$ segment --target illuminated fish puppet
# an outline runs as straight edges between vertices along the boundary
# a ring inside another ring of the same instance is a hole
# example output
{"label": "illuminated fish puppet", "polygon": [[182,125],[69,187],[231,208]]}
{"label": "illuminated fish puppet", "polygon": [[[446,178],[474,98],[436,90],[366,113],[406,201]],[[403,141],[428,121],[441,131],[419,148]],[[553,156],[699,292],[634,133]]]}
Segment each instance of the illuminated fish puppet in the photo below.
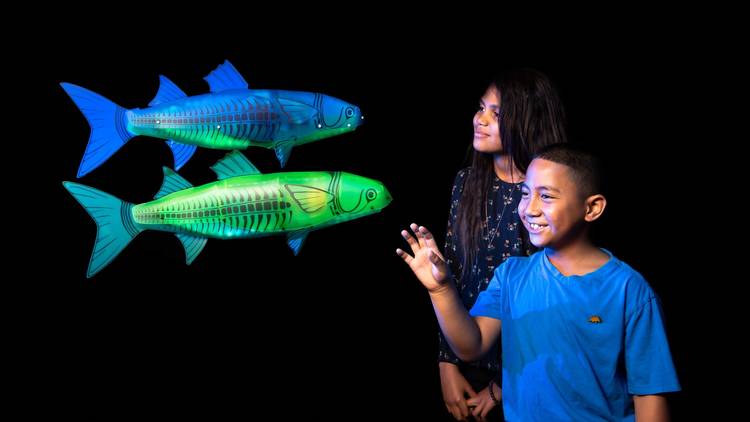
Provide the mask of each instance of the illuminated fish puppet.
{"label": "illuminated fish puppet", "polygon": [[361,124],[363,118],[358,107],[331,96],[312,92],[273,90],[251,90],[244,79],[228,60],[204,78],[210,86],[210,93],[189,97],[166,77],[160,75],[160,87],[156,96],[145,109],[125,109],[98,94],[70,83],[61,83],[62,87],[76,104],[87,119],[91,127],[90,138],[76,176],[80,178],[101,165],[130,139],[139,134],[167,140],[174,157],[174,167],[177,171],[191,158],[197,147],[231,150],[257,146],[274,149],[280,164],[284,167],[294,146],[352,131]]}
{"label": "illuminated fish puppet", "polygon": [[148,229],[175,233],[184,247],[188,266],[200,254],[209,238],[227,239],[260,237],[271,235],[286,235],[289,246],[297,256],[310,231],[369,215],[378,212],[391,202],[390,193],[381,182],[345,172],[294,172],[261,174],[243,154],[233,151],[212,166],[220,180],[196,187],[168,168],[164,166],[164,182],[153,201],[137,204],[128,203],[102,191],[75,182],[63,182],[64,186],[85,209],[96,222],[97,234],[87,274],[90,278],[111,262],[137,234]]}

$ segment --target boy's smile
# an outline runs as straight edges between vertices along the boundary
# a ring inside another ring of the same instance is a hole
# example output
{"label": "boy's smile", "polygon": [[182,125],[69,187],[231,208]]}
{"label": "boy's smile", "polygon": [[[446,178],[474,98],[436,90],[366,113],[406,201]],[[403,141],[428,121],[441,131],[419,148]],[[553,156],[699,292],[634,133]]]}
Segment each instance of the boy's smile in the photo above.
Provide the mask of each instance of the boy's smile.
{"label": "boy's smile", "polygon": [[547,225],[545,224],[531,223],[529,221],[527,228],[527,229],[530,233],[533,232],[536,234],[541,232],[543,229],[547,227]]}

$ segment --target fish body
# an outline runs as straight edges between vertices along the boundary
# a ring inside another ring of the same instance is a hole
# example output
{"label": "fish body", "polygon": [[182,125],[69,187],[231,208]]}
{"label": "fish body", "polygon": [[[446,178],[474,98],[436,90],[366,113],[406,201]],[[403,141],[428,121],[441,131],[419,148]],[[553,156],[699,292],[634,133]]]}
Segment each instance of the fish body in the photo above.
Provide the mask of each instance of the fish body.
{"label": "fish body", "polygon": [[194,154],[197,147],[226,150],[245,149],[252,146],[274,149],[282,167],[286,164],[293,147],[355,130],[363,119],[359,107],[325,94],[299,91],[249,89],[247,83],[228,60],[205,78],[210,86],[210,93],[192,96],[188,96],[170,80],[160,75],[160,89],[147,108],[125,109],[102,96],[79,86],[67,82],[61,85],[88,120],[92,129],[88,145],[78,171],[78,177],[82,177],[102,164],[133,137],[140,135],[164,139],[174,154],[174,170],[179,170]]}
{"label": "fish body", "polygon": [[139,204],[128,203],[96,189],[73,182],[64,182],[64,186],[89,213],[98,225],[97,236],[87,275],[91,277],[111,262],[138,233],[147,230],[175,233],[185,248],[187,264],[191,263],[202,250],[209,238],[224,239],[251,238],[284,234],[290,247],[297,255],[309,232],[378,212],[390,203],[391,195],[380,181],[344,172],[295,172],[262,174],[240,153],[234,150],[212,167],[219,177],[217,181],[194,187],[171,169],[164,167],[165,178],[162,187],[152,201]]}

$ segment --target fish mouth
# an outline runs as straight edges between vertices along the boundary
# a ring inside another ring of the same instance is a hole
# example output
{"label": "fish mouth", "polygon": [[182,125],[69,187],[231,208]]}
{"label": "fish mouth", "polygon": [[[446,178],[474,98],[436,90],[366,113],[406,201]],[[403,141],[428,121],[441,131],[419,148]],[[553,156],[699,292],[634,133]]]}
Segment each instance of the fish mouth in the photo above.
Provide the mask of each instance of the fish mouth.
{"label": "fish mouth", "polygon": [[360,108],[355,108],[355,110],[352,117],[350,117],[346,120],[350,120],[345,125],[346,128],[353,130],[360,126],[364,123],[364,117],[361,113],[359,109]]}
{"label": "fish mouth", "polygon": [[389,191],[384,187],[383,188],[383,194],[385,197],[386,205],[392,202],[393,198]]}

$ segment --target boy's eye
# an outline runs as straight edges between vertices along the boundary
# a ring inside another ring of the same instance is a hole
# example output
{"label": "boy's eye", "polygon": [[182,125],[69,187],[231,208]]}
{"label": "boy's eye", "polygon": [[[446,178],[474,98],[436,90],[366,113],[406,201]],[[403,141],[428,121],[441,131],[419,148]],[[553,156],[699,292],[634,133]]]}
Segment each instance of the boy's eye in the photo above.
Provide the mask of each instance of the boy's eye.
{"label": "boy's eye", "polygon": [[527,191],[523,191],[522,189],[521,193],[521,197],[525,198],[526,197],[527,197],[529,193]]}
{"label": "boy's eye", "polygon": [[547,194],[542,194],[539,196],[543,199],[552,199],[553,197]]}

